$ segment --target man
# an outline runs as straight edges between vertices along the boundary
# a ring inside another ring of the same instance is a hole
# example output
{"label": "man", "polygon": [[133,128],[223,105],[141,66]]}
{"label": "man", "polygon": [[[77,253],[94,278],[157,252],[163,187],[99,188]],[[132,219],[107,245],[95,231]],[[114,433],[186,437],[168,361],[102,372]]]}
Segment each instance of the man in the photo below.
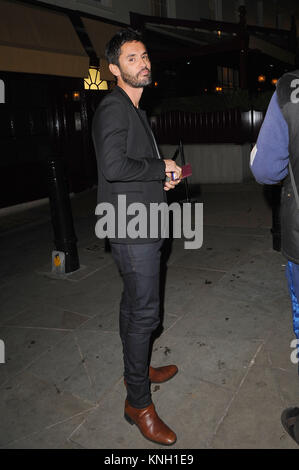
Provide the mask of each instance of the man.
{"label": "man", "polygon": [[[298,97],[299,85],[299,69],[293,72],[283,75],[277,84],[277,89],[272,97],[255,146],[252,151],[250,164],[252,172],[258,182],[266,184],[273,184],[283,181],[283,185],[281,197],[281,251],[288,261],[286,269],[287,280],[292,303],[293,317],[293,325],[295,336],[299,341],[299,199],[298,195],[299,183],[299,101]],[[299,408],[289,408],[282,413],[282,422],[285,428],[299,444],[299,419],[297,425],[297,435],[294,434],[296,430],[294,426],[299,412]]]}
{"label": "man", "polygon": [[[161,203],[166,201],[165,192],[173,188],[180,182],[181,168],[171,159],[162,160],[144,111],[139,108],[139,103],[144,87],[151,83],[151,65],[146,48],[139,33],[129,30],[123,30],[116,34],[106,46],[106,55],[110,70],[117,80],[117,85],[112,92],[103,99],[94,115],[92,132],[98,165],[98,202],[108,202],[114,205],[116,214],[121,213],[116,222],[115,232],[110,236],[111,252],[123,279],[124,289],[120,305],[120,335],[123,347],[125,384],[127,388],[127,398],[125,402],[125,418],[131,424],[136,424],[143,435],[149,440],[166,445],[172,445],[176,440],[176,434],[158,417],[151,399],[150,382],[160,383],[170,379],[178,372],[177,366],[171,365],[155,369],[148,366],[151,336],[160,323],[159,314],[159,286],[160,252],[163,242],[160,229],[154,239],[150,237],[150,228],[148,223],[146,237],[133,238],[125,231],[129,223],[118,220],[124,218],[129,203],[143,203],[148,210],[150,203]],[[120,201],[120,196],[126,197],[125,206]]]}

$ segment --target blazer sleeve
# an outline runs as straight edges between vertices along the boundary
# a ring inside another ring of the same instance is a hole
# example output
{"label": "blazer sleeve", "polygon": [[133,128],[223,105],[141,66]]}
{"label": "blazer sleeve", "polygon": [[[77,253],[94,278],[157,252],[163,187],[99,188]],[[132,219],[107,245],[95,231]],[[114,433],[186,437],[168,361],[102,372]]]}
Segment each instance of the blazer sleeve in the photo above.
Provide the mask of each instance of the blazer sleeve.
{"label": "blazer sleeve", "polygon": [[127,155],[127,142],[128,126],[127,111],[124,105],[117,100],[112,99],[102,102],[94,117],[92,129],[93,138],[98,164],[106,179],[111,182],[116,181],[148,181],[161,180],[165,179],[165,164],[163,160],[150,157],[137,160]]}

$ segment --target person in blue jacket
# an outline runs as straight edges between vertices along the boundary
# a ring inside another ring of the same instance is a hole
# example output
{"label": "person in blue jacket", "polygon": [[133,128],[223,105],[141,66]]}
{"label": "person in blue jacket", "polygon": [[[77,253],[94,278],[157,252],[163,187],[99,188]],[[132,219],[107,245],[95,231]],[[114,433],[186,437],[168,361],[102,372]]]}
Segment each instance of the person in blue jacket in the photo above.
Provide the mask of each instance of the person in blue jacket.
{"label": "person in blue jacket", "polygon": [[[282,254],[287,257],[286,274],[292,304],[293,322],[293,329],[299,345],[299,209],[298,205],[299,169],[299,101],[297,94],[299,87],[299,70],[284,75],[277,84],[277,88],[272,97],[256,143],[252,150],[250,157],[250,168],[257,182],[271,185],[283,182],[281,201],[281,230]],[[282,414],[281,418],[283,426],[295,441],[299,444],[299,408],[287,408]]]}

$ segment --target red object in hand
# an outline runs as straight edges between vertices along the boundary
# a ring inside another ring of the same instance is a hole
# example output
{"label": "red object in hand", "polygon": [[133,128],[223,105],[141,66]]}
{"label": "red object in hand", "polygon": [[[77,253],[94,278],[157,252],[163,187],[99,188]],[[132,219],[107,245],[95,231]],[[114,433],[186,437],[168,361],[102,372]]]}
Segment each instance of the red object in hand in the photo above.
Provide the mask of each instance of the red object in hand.
{"label": "red object in hand", "polygon": [[187,164],[182,167],[182,174],[181,179],[183,179],[187,177],[192,175],[192,169],[191,164]]}
{"label": "red object in hand", "polygon": [[[192,175],[192,169],[191,164],[187,164],[182,167],[182,174],[180,179],[183,179],[187,177]],[[172,176],[172,180],[175,181],[176,179],[174,177],[174,172],[171,172]]]}

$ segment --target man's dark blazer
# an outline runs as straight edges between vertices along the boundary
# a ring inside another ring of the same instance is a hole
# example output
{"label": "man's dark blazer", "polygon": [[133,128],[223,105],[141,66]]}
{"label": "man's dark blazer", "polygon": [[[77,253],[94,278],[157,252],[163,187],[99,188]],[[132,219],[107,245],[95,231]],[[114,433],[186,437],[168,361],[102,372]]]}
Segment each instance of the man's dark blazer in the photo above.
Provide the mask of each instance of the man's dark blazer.
{"label": "man's dark blazer", "polygon": [[[96,153],[98,169],[98,203],[107,202],[114,205],[116,216],[118,212],[118,195],[125,195],[127,205],[136,202],[141,202],[148,208],[150,203],[157,203],[166,202],[166,196],[162,185],[165,178],[165,164],[158,154],[145,111],[136,108],[127,94],[117,85],[112,92],[104,97],[97,109],[93,118],[92,127],[92,136]],[[116,220],[116,231],[115,238],[111,237],[110,241],[122,243],[148,243],[156,240],[147,238],[118,238],[118,228]],[[132,217],[128,216],[127,221]]]}

